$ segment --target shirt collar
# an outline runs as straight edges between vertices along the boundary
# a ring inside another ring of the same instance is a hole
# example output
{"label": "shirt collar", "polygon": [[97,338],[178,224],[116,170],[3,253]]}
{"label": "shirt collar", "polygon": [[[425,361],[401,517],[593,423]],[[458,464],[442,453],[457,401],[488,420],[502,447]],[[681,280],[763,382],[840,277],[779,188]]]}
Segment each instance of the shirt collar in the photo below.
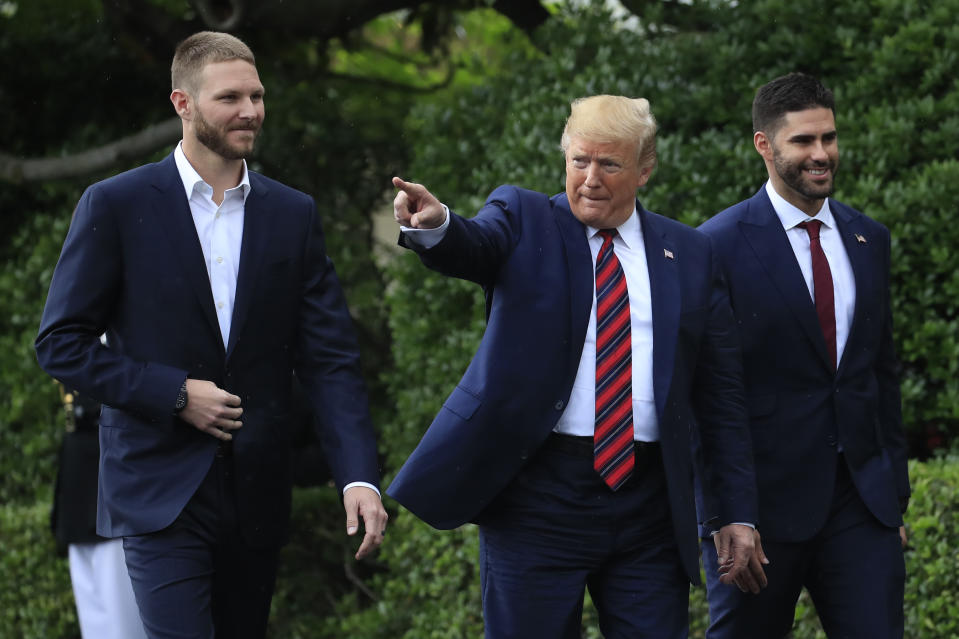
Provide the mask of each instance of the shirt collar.
{"label": "shirt collar", "polygon": [[[199,189],[201,193],[212,194],[212,187],[205,182],[186,157],[182,149],[182,139],[174,150],[174,158],[188,201],[195,191]],[[241,188],[244,203],[251,189],[246,161],[243,159],[243,169],[240,181],[237,186],[226,191],[230,192],[237,188]]]}
{"label": "shirt collar", "polygon": [[837,228],[829,204],[829,198],[824,198],[822,206],[815,217],[811,217],[787,201],[776,191],[771,182],[767,180],[765,188],[773,207],[785,230],[791,230],[801,223],[813,219],[821,221],[826,228]]}
{"label": "shirt collar", "polygon": [[[632,214],[616,229],[619,236],[628,248],[634,249],[642,244],[642,230],[639,218],[637,214],[637,209],[635,205]],[[588,239],[592,239],[601,230],[590,226],[586,226]]]}

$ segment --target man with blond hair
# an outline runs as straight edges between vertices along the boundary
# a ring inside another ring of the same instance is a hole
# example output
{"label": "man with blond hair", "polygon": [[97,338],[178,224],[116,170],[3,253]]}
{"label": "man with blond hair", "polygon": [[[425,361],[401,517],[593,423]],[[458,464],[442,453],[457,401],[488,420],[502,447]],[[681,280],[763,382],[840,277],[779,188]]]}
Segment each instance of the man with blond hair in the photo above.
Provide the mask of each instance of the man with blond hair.
{"label": "man with blond hair", "polygon": [[330,259],[313,198],[247,169],[247,163],[264,118],[264,93],[250,49],[234,36],[203,31],[182,42],[173,58],[171,102],[183,123],[183,140],[165,160],[129,171],[89,187],[80,200],[52,280],[36,344],[39,363],[51,375],[102,403],[97,533],[122,540],[144,629],[150,638],[259,638],[265,636],[279,549],[288,536],[291,494],[290,445],[292,376],[294,372],[312,404],[333,476],[343,495],[348,534],[356,534],[361,517],[366,531],[356,556],[361,558],[382,542],[387,517],[379,499],[376,450],[350,317]]}
{"label": "man with blond hair", "polygon": [[452,214],[425,187],[396,178],[395,217],[401,228],[400,244],[417,252],[428,268],[482,285],[486,295],[488,325],[473,361],[387,492],[434,528],[452,528],[471,521],[480,524],[480,570],[487,638],[580,638],[584,592],[588,587],[605,637],[676,638],[687,636],[689,583],[699,581],[697,524],[693,501],[693,431],[702,439],[708,481],[717,487],[716,542],[723,581],[758,589],[763,579],[752,547],[755,497],[736,331],[708,239],[689,227],[650,212],[636,200],[636,191],[648,181],[655,163],[655,123],[645,99],[597,95],[575,101],[561,141],[566,163],[566,191],[553,197],[512,186],[499,186],[472,220]]}

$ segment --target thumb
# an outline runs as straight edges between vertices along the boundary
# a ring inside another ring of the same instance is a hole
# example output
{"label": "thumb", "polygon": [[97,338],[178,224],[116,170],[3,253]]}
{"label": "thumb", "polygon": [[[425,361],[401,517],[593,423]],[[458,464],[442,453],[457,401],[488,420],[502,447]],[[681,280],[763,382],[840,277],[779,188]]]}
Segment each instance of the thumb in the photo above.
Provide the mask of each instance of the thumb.
{"label": "thumb", "polygon": [[762,564],[767,565],[770,563],[766,555],[765,556],[764,550],[761,543],[757,539],[756,546],[756,555]]}
{"label": "thumb", "polygon": [[730,551],[730,538],[721,532],[716,535],[717,560],[719,564],[723,564],[728,560]]}
{"label": "thumb", "polygon": [[346,513],[346,529],[348,535],[354,535],[358,530],[358,505],[356,500],[348,498],[344,502],[344,506]]}

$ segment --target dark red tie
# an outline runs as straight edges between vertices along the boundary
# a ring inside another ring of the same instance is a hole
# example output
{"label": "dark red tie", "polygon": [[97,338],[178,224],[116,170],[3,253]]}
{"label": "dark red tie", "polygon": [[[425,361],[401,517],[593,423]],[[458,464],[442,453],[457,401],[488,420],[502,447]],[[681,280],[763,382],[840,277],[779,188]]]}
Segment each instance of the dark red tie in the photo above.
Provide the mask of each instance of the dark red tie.
{"label": "dark red tie", "polygon": [[811,220],[798,225],[806,230],[810,240],[810,248],[812,259],[815,305],[821,329],[825,339],[833,370],[836,370],[837,360],[836,327],[833,281],[828,261],[821,245],[820,236],[820,229],[822,222],[818,220]]}
{"label": "dark red tie", "polygon": [[600,230],[603,242],[597,257],[595,275],[597,303],[596,324],[596,386],[594,448],[594,467],[612,489],[616,490],[628,480],[634,469],[632,396],[631,383],[631,327],[628,291],[623,269],[613,250],[614,230]]}

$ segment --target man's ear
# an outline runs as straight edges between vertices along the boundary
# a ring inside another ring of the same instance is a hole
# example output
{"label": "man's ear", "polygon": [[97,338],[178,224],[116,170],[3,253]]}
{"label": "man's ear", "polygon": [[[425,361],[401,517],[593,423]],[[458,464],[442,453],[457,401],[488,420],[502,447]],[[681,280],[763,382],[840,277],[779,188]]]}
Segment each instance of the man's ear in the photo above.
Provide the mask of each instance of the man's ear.
{"label": "man's ear", "polygon": [[190,120],[192,117],[192,106],[190,97],[183,89],[174,89],[170,96],[171,101],[177,114],[184,120]]}
{"label": "man's ear", "polygon": [[762,156],[764,160],[771,162],[773,161],[772,139],[763,131],[756,131],[753,138],[754,146],[758,153]]}
{"label": "man's ear", "polygon": [[639,177],[637,181],[637,188],[643,187],[648,181],[653,171],[653,167],[649,166],[642,169],[640,173]]}

